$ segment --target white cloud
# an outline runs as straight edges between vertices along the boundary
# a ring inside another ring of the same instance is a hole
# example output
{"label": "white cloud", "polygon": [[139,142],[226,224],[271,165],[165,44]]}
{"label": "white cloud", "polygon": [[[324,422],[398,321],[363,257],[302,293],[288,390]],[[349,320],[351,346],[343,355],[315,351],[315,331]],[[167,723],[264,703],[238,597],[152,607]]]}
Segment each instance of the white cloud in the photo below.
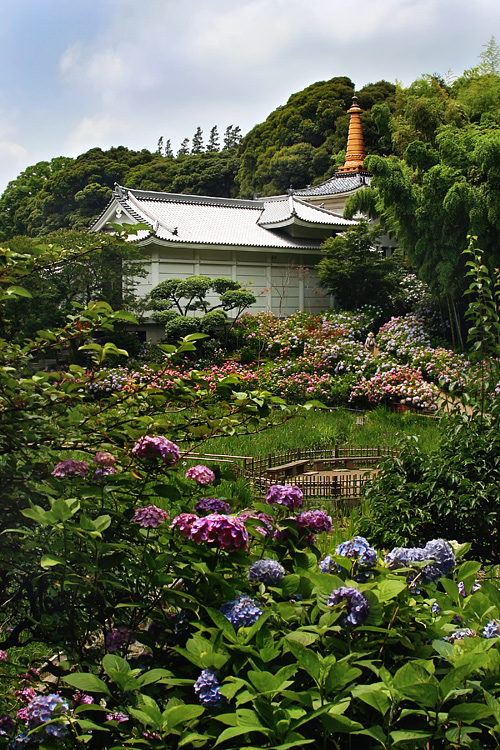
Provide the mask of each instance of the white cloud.
{"label": "white cloud", "polygon": [[123,124],[119,117],[114,116],[111,114],[104,113],[89,117],[84,117],[69,134],[66,142],[69,150],[72,154],[78,155],[98,145],[105,147],[113,145],[117,145],[117,139],[120,140],[123,129]]}
{"label": "white cloud", "polygon": [[28,155],[27,150],[19,144],[8,140],[0,140],[0,185],[6,185],[6,183],[13,179],[22,171],[26,168]]}

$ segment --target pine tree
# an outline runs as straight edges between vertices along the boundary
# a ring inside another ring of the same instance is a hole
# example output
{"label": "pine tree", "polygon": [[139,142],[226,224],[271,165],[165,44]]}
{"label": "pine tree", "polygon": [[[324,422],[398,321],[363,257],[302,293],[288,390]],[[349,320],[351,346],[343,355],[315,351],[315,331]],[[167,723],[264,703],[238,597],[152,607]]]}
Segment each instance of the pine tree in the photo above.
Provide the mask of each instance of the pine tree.
{"label": "pine tree", "polygon": [[220,147],[220,142],[218,130],[216,125],[211,129],[208,143],[206,149],[207,152],[218,152]]}
{"label": "pine tree", "polygon": [[163,136],[160,136],[159,140],[158,138],[156,153],[160,154],[158,155],[163,155]]}
{"label": "pine tree", "polygon": [[174,158],[174,154],[171,146],[171,142],[169,138],[165,143],[164,150],[164,155],[165,157],[170,159]]}
{"label": "pine tree", "polygon": [[189,154],[189,145],[190,141],[189,138],[185,138],[182,142],[179,151],[177,152],[177,156],[185,155]]}
{"label": "pine tree", "polygon": [[192,142],[191,154],[198,154],[204,152],[203,136],[203,132],[200,126],[198,126],[196,131],[193,137]]}
{"label": "pine tree", "polygon": [[224,149],[230,149],[236,147],[239,143],[241,139],[241,127],[237,126],[228,125],[225,131],[224,138]]}

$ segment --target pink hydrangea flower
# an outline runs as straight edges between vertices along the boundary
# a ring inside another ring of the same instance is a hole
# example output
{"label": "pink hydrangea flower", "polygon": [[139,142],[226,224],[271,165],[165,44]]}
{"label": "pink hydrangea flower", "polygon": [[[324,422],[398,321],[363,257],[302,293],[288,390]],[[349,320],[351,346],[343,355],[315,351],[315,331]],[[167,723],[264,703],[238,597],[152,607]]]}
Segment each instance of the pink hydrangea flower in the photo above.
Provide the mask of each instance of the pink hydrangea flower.
{"label": "pink hydrangea flower", "polygon": [[165,463],[169,465],[173,464],[179,460],[180,456],[180,450],[178,446],[163,436],[143,436],[140,440],[135,443],[132,449],[132,455],[142,459],[150,459],[159,458]]}
{"label": "pink hydrangea flower", "polygon": [[248,547],[248,533],[241,519],[230,516],[215,513],[198,519],[192,524],[190,537],[197,543],[205,542],[211,544],[216,544],[222,549],[227,551],[246,550]]}
{"label": "pink hydrangea flower", "polygon": [[215,476],[214,472],[207,467],[203,465],[197,465],[190,468],[186,471],[185,477],[189,479],[193,479],[197,484],[202,485],[210,484],[215,480]]}
{"label": "pink hydrangea flower", "polygon": [[0,650],[0,661],[4,661],[7,660],[8,656],[6,651]]}
{"label": "pink hydrangea flower", "polygon": [[111,453],[104,451],[97,451],[94,458],[94,463],[102,467],[112,467],[116,463],[116,459]]}
{"label": "pink hydrangea flower", "polygon": [[52,476],[59,478],[63,478],[75,476],[85,477],[89,470],[88,462],[71,459],[66,459],[66,460],[59,462],[52,471]]}
{"label": "pink hydrangea flower", "polygon": [[183,536],[187,538],[191,536],[191,528],[194,522],[199,518],[197,514],[191,513],[182,513],[174,518],[171,524],[170,523],[170,528],[178,530],[181,534]]}
{"label": "pink hydrangea flower", "polygon": [[154,528],[166,521],[169,517],[166,511],[152,504],[145,507],[136,509],[132,521],[138,523],[145,528]]}

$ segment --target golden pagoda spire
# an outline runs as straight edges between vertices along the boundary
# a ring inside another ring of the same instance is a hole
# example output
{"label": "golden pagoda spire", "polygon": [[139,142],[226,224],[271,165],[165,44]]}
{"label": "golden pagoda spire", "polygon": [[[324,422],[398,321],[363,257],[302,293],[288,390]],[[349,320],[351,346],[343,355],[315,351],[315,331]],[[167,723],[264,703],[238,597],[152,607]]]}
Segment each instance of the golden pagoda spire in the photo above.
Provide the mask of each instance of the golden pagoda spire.
{"label": "golden pagoda spire", "polygon": [[352,105],[347,113],[350,114],[350,121],[348,135],[346,155],[344,166],[339,168],[338,172],[341,173],[362,171],[362,166],[365,156],[364,142],[360,117],[360,114],[363,110],[359,107],[356,96],[353,96]]}

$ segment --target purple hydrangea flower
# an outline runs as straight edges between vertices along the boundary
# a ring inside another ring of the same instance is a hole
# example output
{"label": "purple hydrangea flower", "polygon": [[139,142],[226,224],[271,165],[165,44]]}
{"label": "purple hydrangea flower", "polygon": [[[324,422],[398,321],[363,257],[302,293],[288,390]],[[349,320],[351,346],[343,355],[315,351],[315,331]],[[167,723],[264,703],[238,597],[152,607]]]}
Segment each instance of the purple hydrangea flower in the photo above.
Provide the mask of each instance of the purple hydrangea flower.
{"label": "purple hydrangea flower", "polygon": [[[32,700],[26,709],[26,713],[28,729],[33,729],[60,716],[69,709],[68,703],[57,694],[52,693],[48,695],[39,695]],[[57,723],[45,726],[45,732],[47,736],[54,738],[61,738],[66,731],[65,726]]]}
{"label": "purple hydrangea flower", "polygon": [[230,505],[221,499],[217,498],[203,498],[198,500],[194,507],[195,513],[207,513],[209,514],[216,513],[224,515],[228,515],[231,511]]}
{"label": "purple hydrangea flower", "polygon": [[331,531],[332,525],[332,518],[323,510],[311,510],[309,511],[301,512],[296,520],[297,529],[301,530],[304,529],[314,534]]}
{"label": "purple hydrangea flower", "polygon": [[465,597],[470,595],[481,589],[481,585],[477,579],[476,579],[469,593],[468,594],[465,590],[464,582],[460,581],[458,584],[458,589],[461,596]]}
{"label": "purple hydrangea flower", "polygon": [[264,558],[254,562],[248,567],[247,574],[248,579],[253,582],[261,582],[267,585],[271,585],[275,584],[284,576],[286,572],[283,566],[278,562],[269,558]]}
{"label": "purple hydrangea flower", "polygon": [[108,466],[100,466],[95,470],[94,477],[95,481],[100,481],[104,480],[107,476],[112,475],[117,473],[116,467]]}
{"label": "purple hydrangea flower", "polygon": [[238,518],[243,521],[247,520],[249,518],[257,520],[262,522],[265,526],[256,526],[255,529],[257,531],[264,537],[268,536],[272,533],[273,529],[273,520],[271,516],[267,514],[260,512],[244,511],[239,514]]}
{"label": "purple hydrangea flower", "polygon": [[485,626],[483,630],[483,634],[485,638],[489,639],[500,636],[500,632],[499,623],[493,619],[492,621],[488,622],[486,626]]}
{"label": "purple hydrangea flower", "polygon": [[264,612],[252,598],[245,594],[238,594],[235,600],[224,603],[219,609],[231,623],[236,631],[242,626],[249,627],[255,623],[261,615]]}
{"label": "purple hydrangea flower", "polygon": [[363,623],[369,613],[369,606],[367,601],[360,591],[354,587],[341,587],[332,592],[328,599],[328,606],[332,607],[343,603],[347,613],[343,618],[345,623],[353,626],[357,626]]}
{"label": "purple hydrangea flower", "polygon": [[441,608],[437,602],[434,602],[432,605],[431,610],[432,614],[437,615],[439,615],[441,611]]}
{"label": "purple hydrangea flower", "polygon": [[126,647],[135,641],[135,635],[132,629],[126,626],[120,626],[106,634],[105,640],[107,651],[113,653]]}
{"label": "purple hydrangea flower", "polygon": [[154,528],[165,522],[169,517],[166,511],[152,504],[145,507],[136,509],[133,517],[131,520],[138,523],[145,528]]}
{"label": "purple hydrangea flower", "polygon": [[220,690],[220,685],[217,673],[211,669],[204,669],[194,684],[194,691],[200,703],[207,708],[217,708],[221,706],[225,703],[225,699]]}
{"label": "purple hydrangea flower", "polygon": [[2,714],[0,717],[0,736],[7,736],[13,733],[14,729],[14,723],[12,718],[8,715]]}
{"label": "purple hydrangea flower", "polygon": [[58,463],[57,463],[52,472],[52,476],[59,478],[63,478],[75,476],[85,477],[89,471],[89,467],[87,461],[80,461],[72,459],[67,459]]}
{"label": "purple hydrangea flower", "polygon": [[191,527],[191,531],[190,538],[198,543],[204,542],[217,544],[222,549],[227,551],[246,550],[248,547],[248,533],[241,519],[235,517],[214,513],[194,521]]}
{"label": "purple hydrangea flower", "polygon": [[215,475],[213,471],[207,467],[203,465],[197,465],[188,469],[185,474],[186,478],[194,480],[198,485],[204,485],[212,483],[215,479]]}
{"label": "purple hydrangea flower", "polygon": [[424,548],[395,548],[386,556],[385,561],[386,565],[393,570],[402,567],[410,567],[412,562],[421,562],[427,560],[434,561],[422,569],[422,576],[425,582],[430,582],[435,581],[451,572],[455,566],[455,557],[451,546],[446,542],[442,540],[434,540],[427,542]]}
{"label": "purple hydrangea flower", "polygon": [[272,505],[282,505],[292,510],[299,508],[302,504],[303,498],[303,494],[299,487],[290,485],[272,485],[268,490],[265,499],[267,504]]}
{"label": "purple hydrangea flower", "polygon": [[178,446],[163,436],[143,436],[140,440],[135,443],[132,449],[132,455],[142,459],[149,459],[160,458],[166,465],[172,465],[180,459],[180,450]]}
{"label": "purple hydrangea flower", "polygon": [[97,451],[94,458],[94,463],[101,467],[112,467],[115,465],[116,461],[115,457],[111,453],[104,451]]}
{"label": "purple hydrangea flower", "polygon": [[183,537],[189,538],[191,534],[191,529],[194,522],[199,519],[198,515],[191,513],[182,513],[174,518],[169,528],[176,529],[180,532]]}

